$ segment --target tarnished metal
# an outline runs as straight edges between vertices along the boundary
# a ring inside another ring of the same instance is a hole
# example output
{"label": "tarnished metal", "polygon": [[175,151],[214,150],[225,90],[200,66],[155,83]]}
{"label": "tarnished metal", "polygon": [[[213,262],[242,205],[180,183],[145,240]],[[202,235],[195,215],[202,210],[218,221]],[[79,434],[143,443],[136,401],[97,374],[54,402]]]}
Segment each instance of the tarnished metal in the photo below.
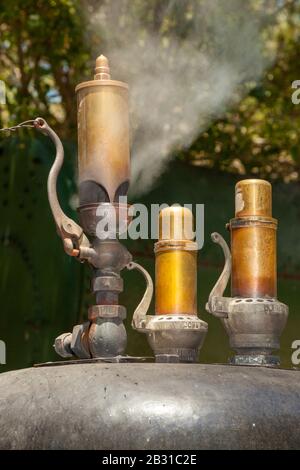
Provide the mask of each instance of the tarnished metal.
{"label": "tarnished metal", "polygon": [[58,232],[63,241],[65,250],[69,255],[77,257],[81,261],[86,261],[92,266],[94,273],[92,288],[96,298],[96,305],[89,307],[89,322],[74,327],[72,333],[64,333],[56,338],[54,346],[56,352],[65,358],[75,356],[82,359],[93,357],[110,357],[124,354],[127,342],[126,331],[122,321],[126,318],[126,309],[118,304],[118,295],[123,289],[123,282],[119,274],[132,260],[131,253],[117,241],[117,236],[126,231],[131,218],[128,205],[119,201],[120,196],[125,196],[128,190],[130,165],[129,152],[128,85],[122,82],[111,80],[107,57],[101,56],[97,57],[94,80],[79,84],[76,88],[78,104],[78,139],[79,193],[80,205],[78,209],[82,227],[65,215],[60,206],[56,191],[57,180],[64,158],[63,146],[59,138],[42,117],[24,122],[9,129],[13,131],[21,127],[34,127],[51,138],[56,148],[56,156],[48,177],[48,198]]}
{"label": "tarnished metal", "polygon": [[153,362],[153,357],[149,356],[138,356],[120,355],[115,356],[109,356],[93,358],[83,359],[76,359],[72,360],[72,359],[65,361],[61,361],[38,363],[33,365],[34,368],[54,367],[66,365],[77,364],[85,364],[108,363],[126,363]]}
{"label": "tarnished metal", "polygon": [[135,329],[142,330],[146,327],[148,316],[146,317],[149,308],[152,300],[153,294],[153,284],[152,279],[148,272],[139,264],[134,262],[130,262],[127,266],[127,269],[130,270],[137,269],[143,275],[146,282],[146,288],[143,296],[140,302],[136,308],[133,315],[132,320],[132,327]]}
{"label": "tarnished metal", "polygon": [[80,83],[76,88],[78,111],[78,147],[79,189],[80,206],[102,202],[117,202],[119,197],[127,194],[130,175],[129,138],[128,84],[110,79],[109,65],[106,57],[101,56],[96,59],[95,75],[94,80]]}
{"label": "tarnished metal", "polygon": [[238,182],[235,189],[235,217],[239,218],[244,217],[253,216],[272,217],[272,189],[271,185],[268,181],[261,179],[245,179]]}
{"label": "tarnished metal", "polygon": [[129,153],[128,85],[122,82],[111,80],[108,59],[102,55],[96,59],[95,80],[79,84],[76,88],[78,108],[78,146],[79,192],[80,205],[78,209],[82,227],[89,237],[94,254],[88,259],[95,269],[92,284],[92,289],[96,297],[96,305],[89,307],[89,318],[88,347],[92,357],[108,357],[122,355],[126,348],[127,336],[123,321],[126,317],[126,308],[118,304],[118,297],[124,288],[120,273],[132,260],[130,253],[117,239],[118,235],[126,231],[131,219],[127,204],[120,203],[119,197],[127,194],[129,183],[130,164]]}
{"label": "tarnished metal", "polygon": [[90,325],[88,321],[84,323],[79,325],[75,325],[73,328],[71,344],[70,347],[75,357],[88,358],[93,357],[90,351],[89,340],[89,333]]}
{"label": "tarnished metal", "polygon": [[75,356],[82,359],[93,357],[110,357],[124,354],[127,342],[127,336],[123,321],[126,317],[126,309],[118,304],[118,297],[123,288],[123,282],[119,274],[132,260],[132,256],[118,240],[118,236],[126,231],[132,217],[129,213],[129,206],[120,198],[127,195],[130,169],[129,146],[128,87],[126,83],[111,80],[108,59],[101,54],[96,61],[94,81],[80,83],[76,88],[78,107],[78,136],[79,198],[80,204],[78,211],[82,227],[65,215],[60,206],[57,194],[57,179],[64,160],[64,152],[61,140],[42,117],[27,121],[5,130],[14,131],[23,127],[33,127],[51,138],[56,148],[56,156],[48,177],[48,199],[57,228],[58,233],[62,239],[65,251],[70,255],[89,263],[93,269],[92,289],[96,299],[96,305],[89,307],[89,322],[74,327],[72,333],[65,333],[57,337],[54,345],[55,351],[63,357]]}
{"label": "tarnished metal", "polygon": [[[107,58],[101,56],[96,60],[95,80],[77,85],[78,113],[80,226],[66,216],[59,205],[56,189],[57,178],[63,162],[63,147],[59,138],[41,117],[12,128],[34,127],[51,138],[56,148],[56,157],[48,178],[49,201],[58,231],[67,253],[89,263],[93,270],[92,288],[96,303],[88,308],[88,321],[57,337],[54,346],[57,353],[65,359],[59,364],[47,363],[31,369],[0,374],[0,445],[1,449],[182,449],[291,449],[300,447],[300,389],[299,372],[246,365],[278,366],[278,358],[273,353],[279,346],[280,337],[288,316],[288,307],[276,300],[276,220],[272,218],[270,184],[260,180],[248,180],[238,183],[236,189],[236,215],[230,222],[232,254],[223,238],[215,232],[211,238],[223,248],[225,259],[224,269],[208,299],[207,310],[220,318],[228,334],[231,347],[237,352],[231,362],[235,366],[182,364],[195,362],[207,332],[207,324],[197,317],[197,245],[194,241],[191,212],[181,206],[164,209],[160,214],[159,239],[155,246],[156,268],[156,315],[147,315],[153,294],[153,282],[148,272],[132,259],[131,253],[117,240],[130,223],[129,206],[119,202],[119,197],[127,194],[129,177],[128,99],[127,84],[111,80]],[[126,308],[119,304],[119,294],[124,290],[120,272],[125,268],[139,270],[145,278],[147,288],[133,315],[132,327],[146,334],[157,364],[146,363],[153,358],[134,358],[124,355],[127,337],[123,321],[126,317]],[[223,292],[232,273],[232,297],[225,298]]]}
{"label": "tarnished metal", "polygon": [[145,334],[158,362],[196,362],[198,353],[202,346],[209,326],[197,317],[197,244],[193,241],[194,235],[192,231],[192,213],[187,209],[176,205],[161,211],[159,219],[159,232],[160,240],[155,244],[156,264],[155,290],[156,298],[156,316],[146,315],[149,305],[148,293],[153,290],[151,279],[141,266],[136,266],[142,273],[146,280],[147,286],[145,295],[133,316],[132,326]]}
{"label": "tarnished metal", "polygon": [[20,129],[21,128],[34,128],[35,126],[35,120],[27,120],[23,122],[13,126],[5,128],[2,128],[1,127],[0,132],[15,132],[15,131]]}
{"label": "tarnished metal", "polygon": [[[104,56],[99,56],[96,61],[95,76],[93,81],[81,83],[76,87],[78,107],[78,143],[79,193],[80,205],[78,209],[81,225],[88,238],[88,244],[78,249],[78,258],[89,261],[93,268],[92,290],[96,298],[96,304],[89,308],[89,322],[75,327],[72,334],[71,351],[78,358],[114,357],[124,354],[127,343],[127,336],[123,321],[126,317],[126,308],[118,304],[118,297],[124,288],[120,273],[132,260],[131,255],[125,247],[121,245],[117,238],[122,233],[126,231],[131,219],[128,205],[119,201],[119,196],[125,196],[128,190],[130,165],[129,156],[128,89],[127,84],[110,79],[110,72],[108,62]],[[61,341],[57,341],[56,351],[60,352],[62,348]],[[63,349],[64,355],[70,352]],[[60,142],[60,153],[63,147]],[[58,166],[56,176],[59,170]]]}
{"label": "tarnished metal", "polygon": [[[94,276],[92,282],[92,290],[95,295],[97,304],[89,307],[88,314],[89,322],[74,327],[72,335],[71,351],[77,357],[82,359],[90,357],[108,357],[120,355],[124,353],[127,343],[127,336],[123,321],[126,317],[126,308],[118,304],[118,297],[123,288],[123,282],[120,276],[120,271],[125,268],[131,260],[131,256],[125,247],[121,245],[117,239],[113,239],[103,240],[93,239],[92,243],[96,254],[94,265]],[[56,351],[60,354],[60,349],[55,347]],[[73,343],[76,347],[72,347]]]}
{"label": "tarnished metal", "polygon": [[34,126],[37,130],[50,137],[54,144],[56,149],[56,157],[49,173],[47,186],[48,190],[48,198],[51,209],[58,233],[62,239],[65,251],[69,255],[81,258],[81,247],[90,248],[90,244],[81,227],[71,219],[64,214],[59,203],[56,186],[57,186],[57,179],[64,160],[64,152],[62,143],[58,136],[50,127],[43,118],[36,118],[34,121]]}
{"label": "tarnished metal", "polygon": [[160,211],[159,220],[159,239],[155,246],[155,313],[159,315],[167,315],[171,314],[184,315],[197,315],[197,244],[193,240],[195,235],[193,232],[193,215],[189,209],[179,206],[171,206]]}
{"label": "tarnished metal", "polygon": [[275,298],[277,294],[276,241],[277,220],[272,218],[271,184],[265,180],[250,179],[238,182],[236,186],[235,203],[235,213],[236,217],[230,221],[232,265],[232,277],[231,282],[232,296],[243,297],[264,297]]}
{"label": "tarnished metal", "polygon": [[[236,213],[229,225],[232,241],[232,256],[224,239],[215,232],[211,238],[223,248],[225,259],[224,269],[208,299],[207,310],[220,318],[228,334],[231,347],[237,352],[232,361],[235,366],[175,364],[181,362],[195,362],[207,332],[207,324],[197,317],[197,249],[192,228],[192,213],[186,209],[173,206],[160,212],[159,239],[155,245],[156,265],[156,315],[147,315],[153,294],[153,282],[148,272],[132,259],[131,255],[118,239],[130,222],[129,207],[118,200],[127,193],[129,181],[128,95],[126,84],[112,80],[107,59],[101,55],[96,61],[94,80],[77,86],[78,112],[80,226],[66,216],[59,205],[56,189],[57,178],[63,161],[63,147],[59,138],[41,117],[12,128],[34,127],[49,136],[56,146],[56,157],[48,178],[49,203],[61,238],[67,253],[89,263],[93,271],[92,288],[96,301],[88,310],[88,321],[57,337],[54,345],[56,352],[66,360],[59,363],[48,363],[29,369],[0,375],[0,449],[7,449],[194,449],[291,449],[300,447],[300,389],[299,372],[261,367],[244,367],[248,365],[273,366],[279,363],[272,350],[279,348],[279,340],[288,315],[288,307],[276,300],[276,220],[272,218],[270,184],[261,180],[248,180],[238,183],[236,190]],[[147,288],[133,315],[132,327],[146,334],[157,364],[143,363],[153,358],[135,358],[124,355],[127,337],[123,321],[126,317],[126,308],[119,304],[119,294],[124,290],[120,272],[125,268],[139,270],[145,278]],[[232,298],[222,296],[232,273]],[[106,219],[108,230],[102,224]],[[166,219],[168,231],[164,231]]]}
{"label": "tarnished metal", "polygon": [[56,352],[56,353],[62,357],[67,358],[73,357],[73,353],[71,349],[72,334],[70,333],[64,333],[60,335],[55,339],[54,348]]}
{"label": "tarnished metal", "polygon": [[115,238],[126,231],[132,219],[132,217],[129,212],[130,206],[126,204],[117,202],[119,203],[96,203],[80,206],[78,210],[81,225],[86,233],[93,237],[99,236],[99,227],[101,227],[101,223],[106,225],[105,234],[106,238]]}
{"label": "tarnished metal", "polygon": [[127,345],[127,336],[125,327],[121,318],[120,317],[106,318],[98,317],[91,322],[89,332],[89,347],[93,358],[94,357],[117,356],[123,354]]}
{"label": "tarnished metal", "polygon": [[[236,213],[239,217],[231,220],[229,226],[231,234],[231,253],[225,241],[219,233],[212,233],[212,240],[223,248],[225,260],[225,266],[215,286],[211,292],[206,307],[207,311],[220,318],[229,337],[230,345],[236,352],[235,356],[230,361],[235,364],[267,365],[271,366],[278,365],[280,361],[278,356],[273,356],[273,351],[280,348],[280,337],[286,324],[288,313],[288,307],[276,299],[276,250],[275,237],[277,221],[271,217],[271,185],[263,180],[244,180],[236,185]],[[223,297],[230,275],[232,275],[232,297]]]}
{"label": "tarnished metal", "polygon": [[222,318],[224,317],[228,317],[228,302],[232,299],[223,297],[228,282],[231,274],[232,263],[231,262],[231,253],[229,248],[227,244],[221,235],[214,231],[211,235],[212,241],[220,245],[223,251],[225,259],[225,262],[223,270],[216,283],[210,293],[208,301],[206,305],[206,310],[214,315],[214,316]]}
{"label": "tarnished metal", "polygon": [[22,125],[33,126],[51,138],[56,148],[56,157],[48,177],[48,193],[49,201],[57,227],[67,253],[89,263],[94,268],[94,278],[91,285],[96,297],[96,305],[89,307],[89,322],[74,327],[72,333],[66,333],[56,338],[54,346],[57,353],[64,357],[75,356],[82,359],[94,357],[108,357],[117,356],[124,353],[128,341],[123,321],[126,317],[126,308],[118,304],[118,295],[123,289],[123,282],[119,274],[131,260],[131,255],[117,240],[118,235],[126,231],[131,218],[128,210],[129,206],[119,202],[119,197],[127,194],[129,182],[129,140],[128,107],[128,84],[111,80],[107,57],[101,56],[96,60],[95,76],[93,81],[81,83],[76,88],[78,104],[78,141],[79,195],[80,205],[78,209],[82,228],[63,213],[59,204],[56,190],[57,178],[63,162],[64,154],[62,143],[55,133],[41,117]]}
{"label": "tarnished metal", "polygon": [[78,364],[20,370],[0,375],[1,398],[0,403],[0,449],[99,449],[120,450],[153,449],[160,450],[215,449],[300,449],[300,372],[260,367],[188,364],[177,364],[125,363],[121,364],[77,363]]}

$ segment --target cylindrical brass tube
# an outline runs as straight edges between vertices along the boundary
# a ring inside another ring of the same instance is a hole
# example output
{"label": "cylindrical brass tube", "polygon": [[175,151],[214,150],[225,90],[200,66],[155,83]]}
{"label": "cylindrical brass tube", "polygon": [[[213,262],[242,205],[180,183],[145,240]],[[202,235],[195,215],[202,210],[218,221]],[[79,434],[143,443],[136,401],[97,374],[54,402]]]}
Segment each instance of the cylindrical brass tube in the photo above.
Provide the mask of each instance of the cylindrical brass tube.
{"label": "cylindrical brass tube", "polygon": [[239,218],[242,217],[253,216],[272,217],[272,186],[268,181],[257,179],[248,179],[237,182],[235,189],[235,217]]}
{"label": "cylindrical brass tube", "polygon": [[95,80],[81,83],[76,87],[78,112],[78,153],[80,205],[101,202],[110,202],[117,201],[118,196],[127,194],[129,182],[130,165],[129,150],[129,132],[128,87],[126,83],[110,79],[109,66],[106,57],[101,56],[96,59]]}
{"label": "cylindrical brass tube", "polygon": [[277,220],[272,218],[271,188],[271,184],[263,180],[249,179],[238,182],[236,186],[236,197],[235,201],[236,205],[235,209],[236,217],[230,221],[231,239],[232,267],[231,288],[233,297],[242,297],[257,298],[261,297],[272,298],[276,298],[277,294],[277,272],[276,249],[276,240]]}
{"label": "cylindrical brass tube", "polygon": [[155,267],[155,289],[156,303],[155,308],[156,314],[170,315],[174,314],[179,315],[197,315],[197,244],[192,241],[194,237],[193,230],[193,216],[189,209],[178,206],[172,206],[161,211],[159,219],[159,240],[155,245],[156,262]]}

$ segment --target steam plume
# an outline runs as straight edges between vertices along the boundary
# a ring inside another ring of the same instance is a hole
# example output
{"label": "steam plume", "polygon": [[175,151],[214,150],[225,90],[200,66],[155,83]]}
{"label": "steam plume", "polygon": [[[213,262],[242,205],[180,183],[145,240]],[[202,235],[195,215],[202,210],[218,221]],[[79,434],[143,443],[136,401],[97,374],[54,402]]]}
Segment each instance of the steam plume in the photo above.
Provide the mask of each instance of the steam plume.
{"label": "steam plume", "polygon": [[[172,29],[167,35],[154,33],[152,28],[142,20],[142,11],[138,15],[132,6],[135,2],[120,0],[116,2],[106,2],[89,16],[95,34],[101,27],[101,34],[106,37],[105,53],[109,55],[113,77],[127,81],[130,87],[131,113],[131,125],[133,130],[132,165],[132,189],[135,195],[148,191],[164,169],[176,149],[189,146],[201,131],[205,130],[213,120],[221,116],[250,89],[244,84],[258,81],[272,61],[272,50],[266,48],[266,28],[275,21],[277,9],[283,4],[277,1],[211,0],[194,1],[180,0],[164,1],[159,15],[160,31],[176,18],[181,25],[181,29]],[[254,8],[259,3],[261,8]]]}

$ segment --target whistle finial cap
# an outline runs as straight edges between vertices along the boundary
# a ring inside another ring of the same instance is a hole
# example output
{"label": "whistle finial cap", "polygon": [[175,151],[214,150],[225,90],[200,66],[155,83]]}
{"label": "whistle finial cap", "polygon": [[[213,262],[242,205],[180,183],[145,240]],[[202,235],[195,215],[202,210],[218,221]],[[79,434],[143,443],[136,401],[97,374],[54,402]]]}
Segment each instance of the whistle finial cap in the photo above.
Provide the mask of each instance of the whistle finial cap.
{"label": "whistle finial cap", "polygon": [[110,80],[110,72],[109,63],[107,57],[101,54],[96,60],[95,68],[95,72],[94,79],[97,80]]}
{"label": "whistle finial cap", "polygon": [[247,179],[240,181],[236,184],[235,193],[235,216],[238,217],[259,216],[266,217],[272,217],[272,186],[268,181],[260,179]]}
{"label": "whistle finial cap", "polygon": [[159,220],[159,240],[188,240],[192,241],[195,237],[195,233],[193,231],[193,214],[188,208],[177,205],[174,205],[169,207],[165,208],[160,211]]}

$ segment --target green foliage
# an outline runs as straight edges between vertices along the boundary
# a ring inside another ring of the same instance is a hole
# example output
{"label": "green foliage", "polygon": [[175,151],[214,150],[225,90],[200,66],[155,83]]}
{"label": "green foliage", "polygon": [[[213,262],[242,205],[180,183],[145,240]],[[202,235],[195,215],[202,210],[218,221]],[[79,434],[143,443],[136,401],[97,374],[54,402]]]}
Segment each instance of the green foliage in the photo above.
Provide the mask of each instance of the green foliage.
{"label": "green foliage", "polygon": [[[53,350],[53,340],[60,332],[76,323],[80,317],[82,292],[86,287],[82,280],[82,265],[64,254],[62,248],[61,241],[55,232],[55,228],[47,197],[47,177],[53,161],[53,145],[45,136],[35,139],[25,134],[21,140],[18,136],[0,141],[0,216],[1,220],[0,233],[0,294],[2,305],[0,320],[1,339],[7,344],[7,365],[0,370],[29,366],[37,362],[55,359],[56,355]],[[77,217],[69,204],[76,190],[74,182],[74,146],[65,145],[66,161],[59,179],[59,191],[62,207],[72,217]]]}
{"label": "green foliage", "polygon": [[79,2],[71,0],[40,0],[36,1],[28,0],[12,0],[8,2],[1,0],[0,5],[1,36],[0,53],[1,79],[6,83],[7,95],[7,106],[2,109],[1,118],[6,125],[28,119],[28,116],[36,116],[41,114],[53,124],[58,122],[62,124],[66,132],[74,127],[76,116],[76,104],[74,98],[74,87],[84,73],[89,54],[88,48],[85,47],[84,34],[84,27]]}
{"label": "green foliage", "polygon": [[271,35],[276,55],[274,62],[267,72],[262,82],[255,85],[243,100],[220,120],[212,124],[208,130],[199,136],[188,150],[179,153],[179,157],[195,165],[213,168],[223,171],[227,171],[241,175],[256,176],[272,180],[282,179],[284,182],[299,181],[300,175],[300,155],[299,151],[300,137],[299,133],[300,113],[300,105],[293,104],[291,99],[293,91],[292,82],[300,77],[300,66],[298,56],[300,41],[300,5],[298,1],[287,2],[287,7],[279,13],[276,24],[272,27]]}
{"label": "green foliage", "polygon": [[[8,1],[0,0],[0,79],[6,83],[7,95],[7,105],[0,108],[0,125],[7,125],[41,114],[65,136],[75,139],[76,115],[76,103],[74,97],[74,86],[81,80],[90,76],[92,57],[91,51],[105,51],[108,41],[119,47],[134,23],[139,22],[137,41],[145,39],[145,34],[149,31],[164,40],[173,35],[182,39],[197,38],[197,47],[210,48],[213,44],[204,42],[207,23],[195,21],[203,12],[203,0],[183,0],[179,1],[151,0],[84,1],[74,0],[12,0]],[[300,65],[297,57],[300,39],[300,1],[287,0],[274,20],[274,8],[278,3],[273,1],[252,0],[242,7],[247,8],[252,16],[266,8],[270,8],[270,26],[265,41],[271,43],[276,55],[275,61],[260,84],[249,84],[249,94],[220,120],[215,122],[195,140],[191,148],[178,152],[178,157],[195,165],[210,167],[243,175],[257,175],[271,179],[282,179],[286,182],[299,180],[299,144],[298,121],[300,107],[291,103],[291,83],[300,77]],[[108,13],[118,19],[115,31],[107,31],[105,16],[97,18],[98,29],[91,27],[91,21],[103,5]],[[236,28],[239,16],[238,9],[236,15],[223,18],[223,28]],[[219,10],[214,7],[214,15]],[[136,27],[131,30],[136,34]]]}

